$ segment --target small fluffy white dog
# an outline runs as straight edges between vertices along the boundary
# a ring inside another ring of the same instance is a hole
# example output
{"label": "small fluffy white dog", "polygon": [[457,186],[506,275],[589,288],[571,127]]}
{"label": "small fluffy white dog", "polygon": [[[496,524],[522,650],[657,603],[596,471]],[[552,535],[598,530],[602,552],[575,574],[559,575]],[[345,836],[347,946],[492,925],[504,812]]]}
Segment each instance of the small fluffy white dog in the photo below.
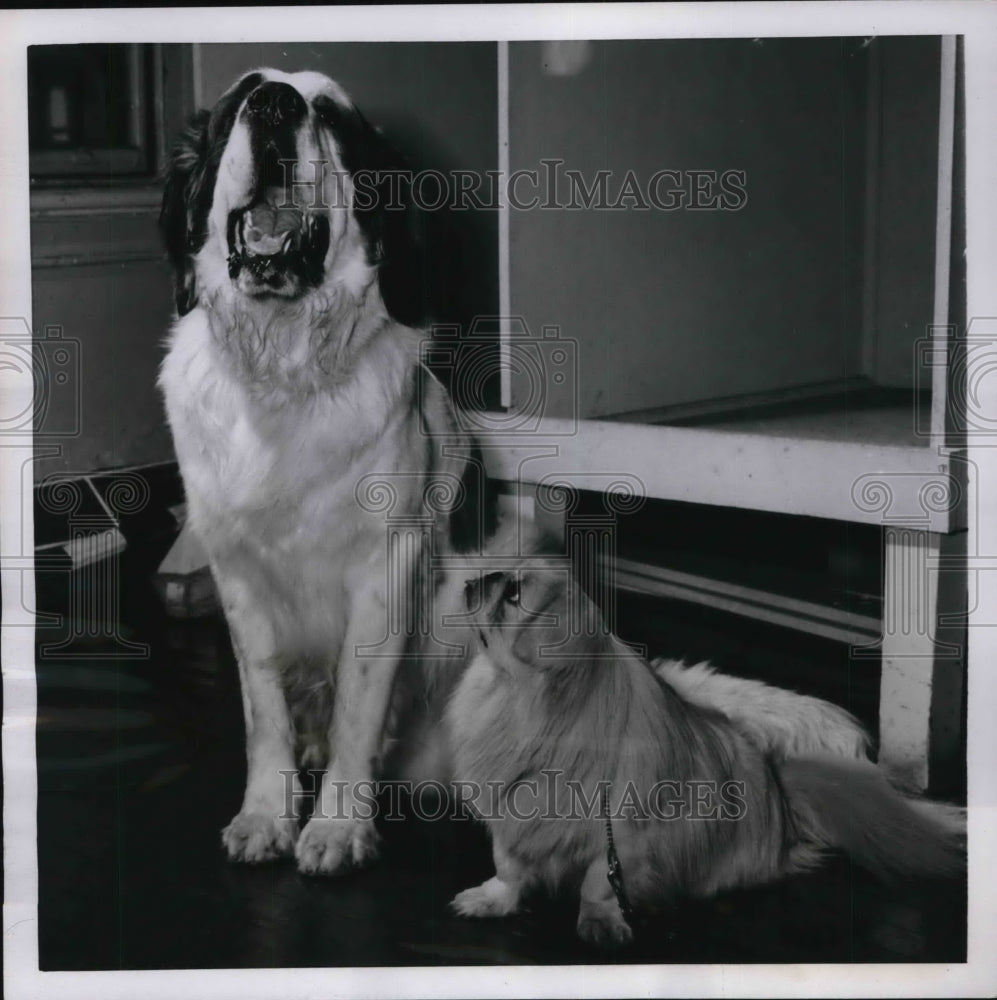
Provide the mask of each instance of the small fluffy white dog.
{"label": "small fluffy white dog", "polygon": [[448,708],[455,778],[471,787],[495,790],[484,807],[471,803],[491,834],[496,875],[453,899],[454,910],[469,917],[515,914],[530,891],[562,891],[579,898],[578,934],[598,947],[616,947],[631,940],[630,909],[668,906],[683,896],[710,896],[722,890],[760,884],[816,865],[824,849],[839,848],[876,874],[952,875],[964,871],[964,812],[954,807],[905,798],[864,758],[865,736],[851,717],[826,703],[714,673],[705,665],[684,669],[671,662],[652,667],[609,632],[574,627],[600,618],[586,595],[564,574],[527,566],[516,572],[494,572],[468,586],[467,603],[479,634],[480,650],[461,679]]}

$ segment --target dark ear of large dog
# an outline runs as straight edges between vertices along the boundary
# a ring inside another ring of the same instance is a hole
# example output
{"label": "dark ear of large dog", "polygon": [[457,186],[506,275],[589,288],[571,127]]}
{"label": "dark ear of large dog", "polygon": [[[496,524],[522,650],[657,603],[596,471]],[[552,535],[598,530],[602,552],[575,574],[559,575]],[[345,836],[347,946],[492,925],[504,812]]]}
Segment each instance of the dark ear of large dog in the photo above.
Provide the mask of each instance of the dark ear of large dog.
{"label": "dark ear of large dog", "polygon": [[159,221],[167,252],[174,274],[174,292],[177,311],[181,317],[189,312],[197,302],[197,293],[193,262],[193,257],[203,244],[205,236],[203,229],[210,203],[205,209],[204,177],[207,160],[207,136],[210,113],[203,109],[193,116],[173,151],[167,169]]}
{"label": "dark ear of large dog", "polygon": [[418,234],[418,221],[411,195],[412,172],[405,160],[356,108],[345,109],[331,101],[315,101],[315,110],[335,132],[344,166],[354,179],[354,214],[366,240],[369,263],[377,266],[381,297],[388,312],[400,324],[420,327],[430,311],[425,259]]}
{"label": "dark ear of large dog", "polygon": [[219,163],[238,111],[246,97],[264,78],[253,71],[242,78],[226,92],[212,111],[200,110],[193,115],[173,151],[167,167],[160,217],[160,226],[174,273],[175,300],[178,313],[182,317],[197,304],[198,295],[193,258],[204,245]]}

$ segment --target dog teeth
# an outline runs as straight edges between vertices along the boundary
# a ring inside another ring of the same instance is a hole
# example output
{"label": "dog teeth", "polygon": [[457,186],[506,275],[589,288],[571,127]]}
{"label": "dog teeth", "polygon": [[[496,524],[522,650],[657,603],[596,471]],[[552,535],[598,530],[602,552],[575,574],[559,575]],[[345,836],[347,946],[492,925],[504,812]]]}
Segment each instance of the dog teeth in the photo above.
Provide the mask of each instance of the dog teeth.
{"label": "dog teeth", "polygon": [[324,221],[321,217],[294,207],[276,207],[263,200],[232,214],[229,226],[230,252],[227,259],[229,277],[234,280],[245,270],[256,284],[274,285],[277,280],[287,275],[303,275],[308,283],[317,284],[321,276],[321,270],[313,259],[323,228]]}

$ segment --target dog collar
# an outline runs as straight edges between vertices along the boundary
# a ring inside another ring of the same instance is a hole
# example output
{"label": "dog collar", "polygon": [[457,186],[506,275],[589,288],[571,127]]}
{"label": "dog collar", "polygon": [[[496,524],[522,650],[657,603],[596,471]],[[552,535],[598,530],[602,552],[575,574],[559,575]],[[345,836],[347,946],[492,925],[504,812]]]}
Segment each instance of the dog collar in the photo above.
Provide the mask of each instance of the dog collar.
{"label": "dog collar", "polygon": [[605,825],[607,844],[607,877],[616,898],[624,919],[629,921],[633,913],[633,909],[626,892],[623,880],[622,866],[615,848],[609,808],[609,785],[604,785],[602,789],[602,809]]}

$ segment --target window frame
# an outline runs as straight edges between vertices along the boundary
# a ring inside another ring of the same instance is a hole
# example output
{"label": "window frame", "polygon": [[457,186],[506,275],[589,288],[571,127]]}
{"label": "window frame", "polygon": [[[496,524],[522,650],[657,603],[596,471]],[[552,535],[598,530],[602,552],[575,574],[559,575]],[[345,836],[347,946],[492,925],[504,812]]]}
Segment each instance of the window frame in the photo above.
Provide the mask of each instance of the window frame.
{"label": "window frame", "polygon": [[[185,121],[195,109],[193,83],[193,60],[190,46],[182,44],[127,44],[128,48],[144,57],[140,72],[151,76],[146,93],[135,113],[135,130],[145,136],[141,148],[113,147],[90,150],[73,149],[29,151],[29,168],[33,209],[36,199],[47,207],[57,207],[73,200],[73,192],[91,192],[79,197],[83,204],[92,203],[95,189],[107,192],[122,191],[129,192],[128,203],[134,202],[134,191],[140,188],[159,191],[164,166],[171,148]],[[99,168],[91,173],[80,173],[80,162],[95,160]],[[144,160],[145,169],[124,173],[132,164],[140,168],[139,159]],[[43,172],[37,172],[39,164],[49,167]]]}
{"label": "window frame", "polygon": [[156,72],[155,46],[148,44],[126,44],[129,81],[132,98],[130,102],[129,141],[128,145],[90,147],[70,146],[63,148],[29,149],[29,170],[33,184],[64,180],[68,182],[117,178],[147,178],[155,172],[162,121],[162,75]]}
{"label": "window frame", "polygon": [[195,107],[194,54],[191,46],[180,43],[150,45],[153,84],[151,105],[145,115],[152,137],[150,170],[141,176],[64,176],[30,177],[31,261],[34,268],[70,267],[79,265],[163,260],[163,250],[155,222],[161,200],[164,168],[176,138]]}

